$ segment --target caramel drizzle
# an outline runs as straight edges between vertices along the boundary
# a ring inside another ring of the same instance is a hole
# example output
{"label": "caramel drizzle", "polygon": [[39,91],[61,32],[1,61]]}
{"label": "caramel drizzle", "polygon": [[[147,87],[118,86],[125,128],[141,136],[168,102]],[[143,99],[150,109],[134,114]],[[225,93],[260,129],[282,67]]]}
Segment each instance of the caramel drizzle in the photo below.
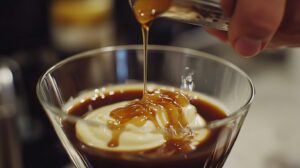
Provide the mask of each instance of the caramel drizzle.
{"label": "caramel drizzle", "polygon": [[136,17],[142,28],[144,48],[144,82],[143,99],[135,101],[128,105],[128,106],[116,109],[109,114],[116,121],[108,121],[108,128],[112,130],[112,137],[108,144],[109,147],[117,147],[119,144],[119,139],[127,124],[132,124],[138,127],[143,126],[148,121],[152,121],[157,129],[161,129],[156,118],[157,113],[160,108],[166,109],[167,117],[168,122],[164,132],[164,137],[167,141],[167,146],[172,147],[180,151],[186,151],[190,150],[190,146],[192,135],[191,131],[186,131],[187,126],[188,124],[181,108],[188,105],[189,101],[186,96],[179,92],[174,92],[163,90],[158,90],[148,94],[147,87],[147,58],[148,54],[147,52],[149,29],[152,21],[161,14],[168,10],[171,5],[172,0],[135,0],[133,6],[133,10]]}
{"label": "caramel drizzle", "polygon": [[168,10],[171,5],[171,0],[159,0],[161,1],[153,0],[135,0],[133,3],[133,7],[132,7],[136,18],[139,23],[140,23],[142,32],[143,39],[144,55],[144,75],[143,73],[144,79],[144,87],[143,94],[146,95],[147,93],[147,70],[148,62],[147,64],[148,58],[148,39],[150,26],[152,21],[161,14]]}
{"label": "caramel drizzle", "polygon": [[[110,115],[115,121],[108,122],[108,127],[112,132],[112,137],[108,144],[109,147],[117,147],[119,144],[119,139],[127,124],[132,124],[138,127],[142,127],[147,121],[152,121],[158,130],[159,129],[167,129],[163,133],[165,138],[167,142],[174,142],[171,146],[176,146],[185,150],[188,148],[182,145],[188,146],[192,137],[191,131],[187,131],[188,125],[183,112],[182,107],[188,105],[189,101],[187,97],[183,94],[177,91],[175,92],[164,90],[156,90],[155,92],[149,93],[140,100],[137,100],[131,103],[127,106],[113,110]],[[168,120],[166,128],[160,128],[156,117],[158,110],[163,108],[166,112],[167,120]]]}

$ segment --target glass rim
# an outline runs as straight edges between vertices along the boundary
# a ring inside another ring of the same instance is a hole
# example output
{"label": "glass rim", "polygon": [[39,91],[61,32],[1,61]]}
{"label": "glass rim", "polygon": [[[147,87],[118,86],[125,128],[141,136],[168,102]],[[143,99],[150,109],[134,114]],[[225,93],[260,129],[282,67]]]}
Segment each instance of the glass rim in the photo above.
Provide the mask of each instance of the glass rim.
{"label": "glass rim", "polygon": [[[206,125],[198,128],[191,128],[194,129],[213,128],[217,127],[222,126],[240,117],[250,106],[253,102],[255,94],[255,88],[253,83],[249,76],[241,69],[237,66],[230,62],[224,59],[205,52],[199,51],[192,49],[182,47],[178,47],[165,45],[149,45],[147,50],[155,50],[167,52],[175,52],[189,54],[184,56],[193,57],[200,57],[214,61],[224,65],[231,68],[236,71],[241,75],[247,80],[251,90],[248,100],[237,109],[231,111],[233,112],[224,118],[211,121],[206,123]],[[90,57],[94,56],[94,54],[99,53],[115,51],[120,50],[142,50],[143,46],[139,44],[133,45],[126,45],[112,46],[95,49],[76,54],[57,63],[48,69],[39,79],[36,88],[36,93],[38,98],[44,109],[44,110],[49,109],[52,113],[61,117],[65,119],[77,122],[78,121],[82,121],[82,118],[72,115],[66,113],[60,108],[58,108],[48,103],[43,97],[41,93],[42,87],[42,81],[51,73],[65,64],[74,60],[81,59],[81,58]],[[100,124],[92,121],[85,121],[95,125],[95,124],[99,125]]]}

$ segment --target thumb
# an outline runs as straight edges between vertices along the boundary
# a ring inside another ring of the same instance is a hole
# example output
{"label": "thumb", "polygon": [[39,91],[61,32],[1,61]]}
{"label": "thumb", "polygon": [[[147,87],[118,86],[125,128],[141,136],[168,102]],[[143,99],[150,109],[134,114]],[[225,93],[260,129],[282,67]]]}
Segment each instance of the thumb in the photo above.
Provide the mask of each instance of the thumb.
{"label": "thumb", "polygon": [[237,52],[244,56],[252,56],[257,54],[264,49],[266,45],[270,42],[272,38],[278,29],[283,19],[285,7],[285,0],[238,0],[230,23],[229,40],[232,45]]}

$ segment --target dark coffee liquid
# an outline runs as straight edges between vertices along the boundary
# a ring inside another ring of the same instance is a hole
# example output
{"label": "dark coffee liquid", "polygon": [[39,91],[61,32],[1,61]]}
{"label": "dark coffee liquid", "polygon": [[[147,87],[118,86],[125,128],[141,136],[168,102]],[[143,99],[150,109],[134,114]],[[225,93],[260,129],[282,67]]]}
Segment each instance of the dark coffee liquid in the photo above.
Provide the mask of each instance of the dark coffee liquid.
{"label": "dark coffee liquid", "polygon": [[[213,157],[214,153],[219,153],[215,147],[218,137],[222,128],[216,129],[210,129],[209,135],[193,150],[179,150],[179,147],[184,147],[188,143],[182,140],[176,141],[172,139],[168,140],[165,144],[157,148],[145,151],[129,152],[111,152],[98,149],[88,146],[78,140],[76,136],[75,124],[67,121],[63,121],[63,128],[66,134],[69,138],[74,146],[83,157],[86,162],[90,164],[91,167],[98,168],[138,168],[142,167],[157,168],[175,168],[179,167],[190,168],[201,168],[208,162],[213,161]],[[75,105],[69,111],[70,114],[80,117],[83,117],[91,108],[96,109],[103,106],[112,104],[123,101],[138,99],[142,99],[143,95],[143,90],[119,92],[115,92],[112,96],[108,94],[104,96],[85,100],[85,101]],[[206,100],[189,98],[190,103],[196,107],[198,113],[204,118],[206,122],[225,118],[226,116],[225,112],[217,106],[211,103]],[[218,159],[218,161],[225,159],[225,154],[221,154]]]}

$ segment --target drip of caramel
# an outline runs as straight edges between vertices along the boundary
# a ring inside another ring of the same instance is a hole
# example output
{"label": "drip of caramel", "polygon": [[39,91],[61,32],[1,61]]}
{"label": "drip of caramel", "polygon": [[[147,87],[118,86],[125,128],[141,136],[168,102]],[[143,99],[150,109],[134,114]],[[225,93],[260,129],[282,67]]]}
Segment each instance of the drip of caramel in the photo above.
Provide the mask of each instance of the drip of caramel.
{"label": "drip of caramel", "polygon": [[148,24],[150,22],[169,9],[171,5],[172,0],[135,0],[132,7],[137,20],[142,25]]}
{"label": "drip of caramel", "polygon": [[160,1],[154,0],[132,0],[132,8],[134,13],[137,20],[140,24],[141,26],[143,39],[144,55],[144,71],[143,69],[144,75],[144,91],[143,89],[144,97],[147,93],[147,70],[148,62],[147,64],[148,56],[148,39],[151,22],[161,14],[168,10],[170,8],[172,0],[158,0]]}
{"label": "drip of caramel", "polygon": [[159,0],[161,1],[153,0],[133,0],[133,11],[137,20],[140,24],[141,26],[143,39],[144,55],[144,95],[148,94],[147,93],[147,68],[148,62],[147,64],[148,56],[148,39],[150,26],[152,21],[161,14],[168,10],[171,5],[171,0]]}
{"label": "drip of caramel", "polygon": [[[155,91],[147,94],[140,100],[137,100],[124,107],[116,109],[110,113],[110,117],[114,118],[114,122],[108,122],[108,126],[112,131],[112,138],[107,145],[110,147],[117,147],[119,142],[119,138],[124,129],[127,124],[132,124],[138,127],[143,126],[147,121],[151,121],[155,125],[157,129],[163,129],[163,133],[167,143],[174,144],[170,146],[177,146],[177,149],[186,151],[189,146],[189,143],[192,137],[191,131],[186,131],[188,124],[186,120],[183,112],[182,107],[189,105],[189,99],[185,95],[178,91],[156,90]],[[165,128],[161,128],[158,123],[156,116],[162,117],[158,115],[161,110],[165,110],[168,122],[166,123]]]}

